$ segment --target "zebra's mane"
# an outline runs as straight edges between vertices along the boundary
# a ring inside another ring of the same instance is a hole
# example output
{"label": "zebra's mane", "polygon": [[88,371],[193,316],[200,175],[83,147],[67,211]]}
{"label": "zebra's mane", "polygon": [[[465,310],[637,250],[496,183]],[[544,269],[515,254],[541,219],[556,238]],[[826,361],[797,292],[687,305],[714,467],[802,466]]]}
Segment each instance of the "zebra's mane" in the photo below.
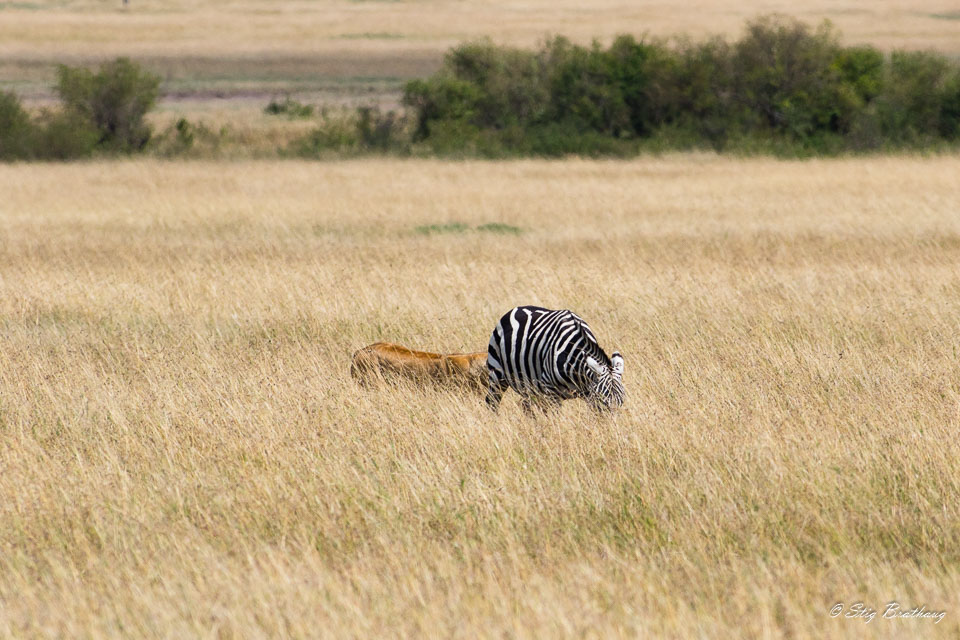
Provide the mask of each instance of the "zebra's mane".
{"label": "zebra's mane", "polygon": [[584,322],[578,318],[577,326],[580,334],[583,340],[582,341],[585,346],[584,350],[588,356],[593,357],[597,362],[612,369],[612,362],[607,355],[599,345],[595,339],[591,338],[591,333],[587,330]]}

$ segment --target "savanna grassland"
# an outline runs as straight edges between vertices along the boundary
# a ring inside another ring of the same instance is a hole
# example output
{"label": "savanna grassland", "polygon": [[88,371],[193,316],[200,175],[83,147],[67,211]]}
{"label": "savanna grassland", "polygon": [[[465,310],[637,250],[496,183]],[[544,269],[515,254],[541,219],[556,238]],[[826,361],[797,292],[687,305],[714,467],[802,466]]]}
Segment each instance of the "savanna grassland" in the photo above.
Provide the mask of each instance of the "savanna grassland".
{"label": "savanna grassland", "polygon": [[[108,637],[637,637],[955,637],[960,631],[960,357],[960,160],[956,156],[869,158],[797,162],[690,155],[612,162],[581,161],[447,162],[418,160],[171,162],[153,160],[0,166],[0,636]],[[586,318],[605,347],[625,354],[627,403],[615,418],[600,418],[573,400],[557,414],[526,418],[512,394],[495,416],[475,396],[408,386],[362,389],[348,375],[351,351],[378,339],[443,351],[482,350],[499,315],[520,302],[572,308]],[[861,601],[880,610],[890,601],[947,613],[942,621],[830,618],[831,606]]]}
{"label": "savanna grassland", "polygon": [[[96,162],[0,164],[0,637],[796,637],[960,637],[960,156],[879,156],[799,162],[670,154],[628,161],[453,162],[367,158],[334,162],[280,160],[277,150],[310,130],[316,122],[264,115],[267,100],[288,95],[311,105],[397,107],[403,82],[435,73],[449,47],[478,38],[530,48],[551,35],[608,43],[620,32],[648,38],[734,36],[757,14],[781,12],[813,25],[828,17],[849,43],[960,54],[960,14],[950,1],[692,3],[552,2],[171,1],[0,1],[0,82],[36,113],[52,104],[56,63],[82,66],[126,55],[162,78],[159,106],[149,117],[159,135],[186,116],[233,145],[199,154],[216,160],[102,159]],[[446,352],[483,350],[500,314],[526,302],[574,309],[590,323],[603,346],[625,354],[627,403],[615,417],[599,418],[577,401],[547,416],[525,417],[512,393],[496,416],[471,394],[408,385],[361,388],[348,376],[351,352],[379,339]],[[890,601],[946,613],[942,620],[879,618]],[[831,618],[831,607],[861,602],[879,611],[873,620]]]}

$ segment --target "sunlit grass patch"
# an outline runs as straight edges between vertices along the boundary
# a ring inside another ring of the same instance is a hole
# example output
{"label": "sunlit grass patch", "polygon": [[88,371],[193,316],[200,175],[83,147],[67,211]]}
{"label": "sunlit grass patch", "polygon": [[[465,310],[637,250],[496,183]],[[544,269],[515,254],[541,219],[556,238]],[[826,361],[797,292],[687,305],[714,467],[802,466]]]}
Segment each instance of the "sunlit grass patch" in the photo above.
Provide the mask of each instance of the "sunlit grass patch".
{"label": "sunlit grass patch", "polygon": [[519,235],[524,230],[519,227],[504,223],[485,223],[476,227],[476,231],[504,234]]}

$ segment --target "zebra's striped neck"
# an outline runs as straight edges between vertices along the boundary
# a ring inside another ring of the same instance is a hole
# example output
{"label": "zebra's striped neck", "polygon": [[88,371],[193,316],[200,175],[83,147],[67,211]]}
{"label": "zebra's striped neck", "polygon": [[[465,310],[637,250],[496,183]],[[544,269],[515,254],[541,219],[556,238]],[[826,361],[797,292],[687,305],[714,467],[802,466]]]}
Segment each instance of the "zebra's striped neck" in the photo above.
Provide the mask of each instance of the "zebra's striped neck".
{"label": "zebra's striped neck", "polygon": [[592,336],[592,334],[585,330],[585,326],[580,320],[579,325],[579,329],[582,347],[580,351],[582,356],[580,366],[585,367],[586,358],[591,357],[599,363],[606,366],[610,367],[610,359]]}
{"label": "zebra's striped neck", "polygon": [[574,382],[582,394],[588,395],[590,390],[598,381],[597,377],[587,364],[589,358],[605,366],[610,367],[610,360],[600,347],[588,329],[584,328],[582,321],[578,321],[578,336],[576,340],[576,349],[572,351],[572,356],[567,362],[566,378]]}

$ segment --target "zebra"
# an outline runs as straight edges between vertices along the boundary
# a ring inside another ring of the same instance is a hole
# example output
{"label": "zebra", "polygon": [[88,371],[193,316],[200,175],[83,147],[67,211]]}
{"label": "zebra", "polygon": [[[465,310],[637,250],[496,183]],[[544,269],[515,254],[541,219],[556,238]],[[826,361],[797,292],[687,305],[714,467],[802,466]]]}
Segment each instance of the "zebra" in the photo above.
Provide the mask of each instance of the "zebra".
{"label": "zebra", "polygon": [[489,383],[486,401],[490,408],[496,411],[507,388],[511,387],[523,397],[522,406],[529,414],[534,403],[544,410],[550,406],[557,407],[564,399],[585,398],[595,410],[616,409],[622,405],[624,398],[622,379],[625,361],[618,351],[607,357],[589,327],[579,316],[568,310],[552,310],[536,306],[519,306],[504,314],[491,335],[487,356]]}

